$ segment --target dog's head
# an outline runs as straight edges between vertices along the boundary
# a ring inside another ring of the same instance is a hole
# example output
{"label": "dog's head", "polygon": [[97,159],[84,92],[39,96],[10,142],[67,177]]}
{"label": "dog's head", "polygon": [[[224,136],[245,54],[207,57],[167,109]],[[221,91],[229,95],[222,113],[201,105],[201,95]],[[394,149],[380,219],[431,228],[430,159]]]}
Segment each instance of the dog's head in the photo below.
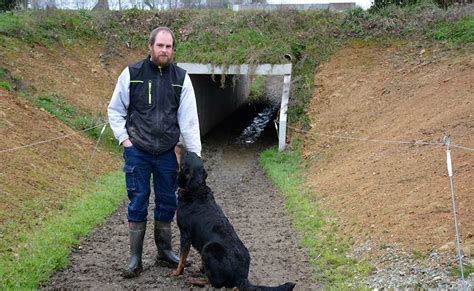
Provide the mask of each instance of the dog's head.
{"label": "dog's head", "polygon": [[201,158],[195,153],[187,151],[182,145],[177,145],[175,148],[175,153],[177,158],[179,169],[177,177],[177,183],[178,187],[184,190],[194,192],[202,189],[206,189],[206,184],[207,172],[205,171],[203,162]]}

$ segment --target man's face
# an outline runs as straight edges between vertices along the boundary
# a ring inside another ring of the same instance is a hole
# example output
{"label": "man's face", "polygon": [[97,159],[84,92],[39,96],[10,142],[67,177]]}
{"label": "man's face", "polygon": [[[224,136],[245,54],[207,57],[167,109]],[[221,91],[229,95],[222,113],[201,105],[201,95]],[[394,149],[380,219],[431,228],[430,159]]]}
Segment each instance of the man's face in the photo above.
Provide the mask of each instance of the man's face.
{"label": "man's face", "polygon": [[153,63],[159,66],[165,66],[172,63],[174,55],[173,46],[173,40],[172,36],[169,32],[165,31],[161,31],[157,33],[154,44],[149,44],[150,53]]}

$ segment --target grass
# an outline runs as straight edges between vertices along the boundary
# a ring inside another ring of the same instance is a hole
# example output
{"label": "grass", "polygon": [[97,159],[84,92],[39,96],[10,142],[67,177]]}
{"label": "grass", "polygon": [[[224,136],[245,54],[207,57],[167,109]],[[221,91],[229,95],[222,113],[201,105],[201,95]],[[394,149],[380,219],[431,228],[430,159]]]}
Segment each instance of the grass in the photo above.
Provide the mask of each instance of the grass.
{"label": "grass", "polygon": [[258,75],[253,77],[250,81],[251,82],[249,95],[248,100],[251,102],[256,100],[263,95],[264,91],[264,87],[265,77],[263,76]]}
{"label": "grass", "polygon": [[[463,272],[464,278],[467,278],[470,274],[474,273],[474,265],[472,262],[465,265],[463,263]],[[458,264],[456,264],[456,267],[453,267],[450,272],[450,274],[451,276],[461,278],[461,273]]]}
{"label": "grass", "polygon": [[11,86],[9,82],[5,80],[0,80],[0,88],[2,88],[6,90],[11,90]]}
{"label": "grass", "polygon": [[68,202],[61,211],[52,215],[42,223],[40,228],[33,233],[17,233],[17,246],[10,249],[10,253],[1,253],[0,260],[0,285],[2,289],[22,290],[27,289],[36,289],[40,283],[46,280],[52,272],[67,265],[69,251],[71,247],[79,243],[79,239],[87,234],[97,225],[103,222],[107,216],[115,210],[118,205],[124,198],[124,184],[121,172],[116,172],[100,178],[85,194],[81,191],[75,193],[78,198]]}
{"label": "grass", "polygon": [[22,28],[24,24],[24,19],[23,17],[18,15],[11,12],[3,12],[5,13],[0,13],[0,33],[4,33],[18,30]]}
{"label": "grass", "polygon": [[11,90],[11,85],[8,78],[8,72],[4,69],[0,67],[0,88],[2,88],[9,91]]}
{"label": "grass", "polygon": [[474,15],[469,17],[464,17],[458,20],[453,22],[449,22],[443,21],[437,24],[428,34],[431,37],[436,40],[446,41],[457,45],[461,45],[474,42]]}
{"label": "grass", "polygon": [[358,262],[346,255],[348,248],[348,243],[337,234],[337,226],[331,222],[331,212],[325,209],[324,206],[314,201],[314,194],[303,188],[304,178],[300,150],[289,150],[282,152],[278,152],[277,148],[270,148],[262,153],[260,160],[262,166],[270,178],[277,186],[286,198],[286,206],[295,227],[301,235],[301,243],[305,248],[310,257],[310,263],[316,270],[316,279],[325,283],[328,288],[346,289],[363,288],[357,283],[357,279],[370,272],[371,268],[366,262]]}
{"label": "grass", "polygon": [[14,12],[16,13],[8,12],[0,13],[0,33],[19,38],[29,43],[41,43],[44,45],[51,45],[58,42],[64,44],[87,38],[92,39],[101,37],[103,35],[97,33],[98,29],[93,23],[93,18],[91,12],[81,10],[77,11],[61,10],[29,10]]}

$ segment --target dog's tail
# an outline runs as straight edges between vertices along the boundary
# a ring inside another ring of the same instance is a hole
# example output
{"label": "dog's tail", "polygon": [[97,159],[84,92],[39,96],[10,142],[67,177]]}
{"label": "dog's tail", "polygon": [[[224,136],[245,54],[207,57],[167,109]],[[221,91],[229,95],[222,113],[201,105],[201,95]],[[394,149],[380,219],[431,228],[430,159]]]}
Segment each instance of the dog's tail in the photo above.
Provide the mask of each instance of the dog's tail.
{"label": "dog's tail", "polygon": [[248,280],[249,279],[244,279],[246,280],[242,281],[239,287],[239,291],[258,291],[256,290],[263,291],[290,291],[294,289],[296,283],[288,282],[282,285],[273,287],[263,286],[252,285]]}

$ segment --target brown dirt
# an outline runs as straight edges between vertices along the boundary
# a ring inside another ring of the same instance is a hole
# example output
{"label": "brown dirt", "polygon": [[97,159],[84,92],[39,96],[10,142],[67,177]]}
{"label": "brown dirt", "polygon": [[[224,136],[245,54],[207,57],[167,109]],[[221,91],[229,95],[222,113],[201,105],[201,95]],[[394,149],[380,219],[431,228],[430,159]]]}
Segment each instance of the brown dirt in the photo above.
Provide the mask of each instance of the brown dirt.
{"label": "brown dirt", "polygon": [[[0,142],[0,149],[21,148],[2,153],[0,157],[0,231],[4,233],[26,230],[39,225],[45,217],[60,210],[64,202],[74,198],[72,189],[84,189],[89,185],[94,176],[101,175],[119,168],[120,161],[102,150],[94,151],[95,143],[83,134],[77,134],[50,114],[31,105],[21,94],[55,94],[87,112],[105,112],[107,101],[113,87],[112,76],[107,71],[115,72],[112,66],[106,70],[101,69],[100,47],[97,43],[89,46],[58,47],[48,48],[36,44],[29,46],[9,38],[2,38],[2,45],[0,49],[0,67],[7,69],[19,82],[10,82],[22,93],[14,95],[0,88],[0,133],[3,137]],[[2,239],[0,251],[14,250],[16,246]],[[40,144],[25,148],[20,147],[36,143]],[[60,138],[65,135],[72,135],[65,138]],[[50,142],[43,142],[51,139],[55,139]],[[93,154],[94,161],[90,161]]]}
{"label": "brown dirt", "polygon": [[[380,250],[385,245],[398,245],[404,250],[423,252],[431,250],[453,252],[454,228],[449,179],[447,173],[445,146],[441,145],[419,145],[343,139],[330,136],[376,139],[380,140],[440,142],[443,136],[449,135],[453,144],[474,148],[474,55],[471,50],[459,51],[450,51],[440,48],[403,45],[383,48],[353,45],[341,49],[325,64],[319,67],[315,77],[315,92],[310,108],[311,130],[305,136],[304,148],[310,171],[307,184],[328,207],[334,210],[344,234],[355,239],[359,244],[370,242],[373,246],[372,251]],[[452,148],[455,193],[457,201],[460,236],[465,254],[469,257],[474,247],[474,174],[473,170],[474,152],[458,148]]]}
{"label": "brown dirt", "polygon": [[[109,155],[100,150],[96,152],[93,165],[89,168],[89,161],[95,145],[93,141],[80,134],[76,134],[69,128],[48,113],[33,107],[25,101],[13,96],[7,91],[0,89],[0,135],[4,137],[0,141],[0,150],[17,148],[16,150],[0,153],[0,162],[1,191],[0,200],[0,229],[2,233],[12,226],[15,231],[24,230],[25,223],[44,218],[46,213],[60,209],[62,204],[67,200],[72,198],[67,195],[72,195],[71,190],[86,187],[92,177],[107,173],[117,166],[116,161],[110,159]],[[23,146],[57,138],[52,142],[41,143],[34,146],[22,148]],[[2,239],[1,250],[6,247]]]}
{"label": "brown dirt", "polygon": [[104,45],[100,43],[77,44],[50,48],[37,44],[27,45],[8,38],[9,44],[0,50],[0,55],[3,59],[0,64],[15,76],[20,77],[22,81],[33,87],[36,95],[56,93],[63,99],[80,109],[93,114],[101,113],[105,115],[107,106],[118,76],[126,65],[142,58],[144,52],[124,49],[122,54],[111,55],[105,52]]}

